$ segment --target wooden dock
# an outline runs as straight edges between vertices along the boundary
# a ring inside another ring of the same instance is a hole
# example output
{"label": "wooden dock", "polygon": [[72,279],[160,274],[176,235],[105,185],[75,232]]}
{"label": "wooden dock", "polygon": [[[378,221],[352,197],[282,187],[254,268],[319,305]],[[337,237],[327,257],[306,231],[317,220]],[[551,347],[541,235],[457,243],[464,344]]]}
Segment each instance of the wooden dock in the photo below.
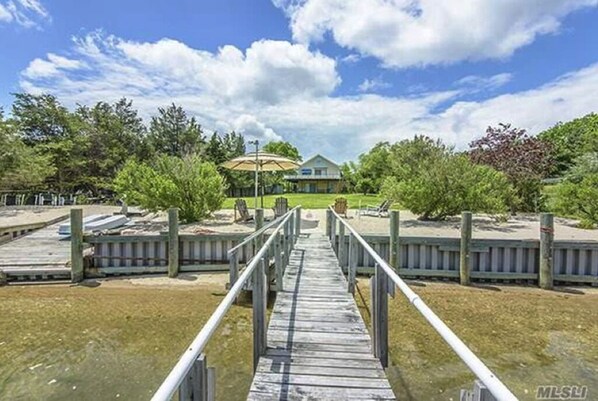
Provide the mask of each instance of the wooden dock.
{"label": "wooden dock", "polygon": [[267,352],[260,359],[247,400],[304,400],[329,399],[392,400],[396,399],[380,361],[373,356],[371,340],[353,297],[347,290],[347,283],[329,241],[323,234],[313,233],[302,236],[297,240],[284,276],[283,292],[278,291],[267,334]]}
{"label": "wooden dock", "polygon": [[69,264],[71,256],[71,247],[69,239],[61,239],[58,233],[58,226],[62,223],[56,223],[28,234],[6,243],[0,246],[0,270],[6,274],[9,279],[26,280],[51,279],[71,279],[71,270]]}

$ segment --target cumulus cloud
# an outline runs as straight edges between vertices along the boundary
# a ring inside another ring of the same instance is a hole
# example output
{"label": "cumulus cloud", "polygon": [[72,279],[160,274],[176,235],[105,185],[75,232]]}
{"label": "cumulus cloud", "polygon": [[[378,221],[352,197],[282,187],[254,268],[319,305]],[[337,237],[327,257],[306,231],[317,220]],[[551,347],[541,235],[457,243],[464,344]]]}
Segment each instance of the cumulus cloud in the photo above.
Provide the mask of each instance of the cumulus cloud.
{"label": "cumulus cloud", "polygon": [[257,41],[245,50],[226,45],[215,52],[194,49],[180,42],[166,39],[155,42],[140,43],[95,33],[74,40],[73,48],[67,52],[34,60],[21,74],[21,88],[32,93],[46,92],[54,94],[67,105],[92,104],[98,101],[114,101],[123,96],[130,98],[145,118],[155,113],[157,108],[175,102],[197,117],[203,126],[220,132],[234,130],[261,141],[284,139],[293,142],[305,156],[320,152],[338,161],[352,159],[379,141],[395,141],[421,134],[440,138],[463,149],[474,138],[482,135],[487,126],[508,122],[536,133],[561,120],[565,121],[596,110],[595,94],[598,90],[598,63],[568,74],[537,88],[490,97],[481,101],[462,101],[464,94],[471,93],[472,87],[495,86],[508,81],[508,74],[488,77],[466,77],[449,90],[435,92],[417,91],[406,96],[384,96],[368,93],[351,96],[337,96],[334,91],[340,81],[334,60],[298,44],[272,41]]}
{"label": "cumulus cloud", "polygon": [[39,27],[41,22],[48,21],[51,19],[49,14],[40,1],[36,0],[10,0],[5,2],[0,2],[0,22],[8,23],[13,22],[26,28]]}
{"label": "cumulus cloud", "polygon": [[476,0],[448,1],[442,0],[273,0],[274,4],[285,11],[289,18],[294,39],[301,43],[320,42],[328,31],[339,45],[379,59],[388,67],[405,67],[452,63],[464,60],[476,60],[508,57],[518,49],[533,42],[538,36],[558,32],[563,17],[575,10],[598,5],[598,0],[510,0],[498,1]]}

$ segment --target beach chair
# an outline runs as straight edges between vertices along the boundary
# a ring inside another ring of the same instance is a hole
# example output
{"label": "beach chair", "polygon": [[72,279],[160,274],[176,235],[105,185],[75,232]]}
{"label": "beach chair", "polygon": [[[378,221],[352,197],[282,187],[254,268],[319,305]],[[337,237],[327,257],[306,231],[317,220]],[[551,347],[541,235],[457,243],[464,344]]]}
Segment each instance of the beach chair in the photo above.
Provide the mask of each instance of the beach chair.
{"label": "beach chair", "polygon": [[[237,199],[235,202],[235,221],[245,222],[253,220],[253,216],[250,215],[247,206],[246,201],[242,199]],[[239,214],[239,218],[236,218],[236,213],[238,212]]]}
{"label": "beach chair", "polygon": [[347,214],[348,206],[347,200],[344,198],[336,198],[335,201],[334,206],[334,210],[337,214],[342,215],[346,218],[347,218]]}
{"label": "beach chair", "polygon": [[366,208],[360,210],[360,215],[369,215],[381,217],[384,215],[388,216],[390,207],[392,205],[392,201],[390,200],[385,200],[378,206],[373,206],[369,205],[365,207]]}
{"label": "beach chair", "polygon": [[275,205],[272,209],[274,212],[274,218],[277,218],[287,213],[289,208],[288,203],[288,199],[283,197],[280,197],[275,199]]}

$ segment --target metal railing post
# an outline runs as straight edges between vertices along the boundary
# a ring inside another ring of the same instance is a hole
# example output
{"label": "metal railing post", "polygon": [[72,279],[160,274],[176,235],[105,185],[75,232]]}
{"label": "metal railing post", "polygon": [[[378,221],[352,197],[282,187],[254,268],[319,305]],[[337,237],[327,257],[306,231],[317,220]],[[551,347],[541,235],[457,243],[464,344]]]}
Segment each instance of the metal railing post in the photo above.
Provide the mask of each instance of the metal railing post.
{"label": "metal railing post", "polygon": [[267,327],[266,316],[267,298],[266,279],[265,275],[266,261],[263,256],[253,272],[253,290],[252,294],[253,308],[253,371],[256,372],[260,357],[265,353],[267,345]]}

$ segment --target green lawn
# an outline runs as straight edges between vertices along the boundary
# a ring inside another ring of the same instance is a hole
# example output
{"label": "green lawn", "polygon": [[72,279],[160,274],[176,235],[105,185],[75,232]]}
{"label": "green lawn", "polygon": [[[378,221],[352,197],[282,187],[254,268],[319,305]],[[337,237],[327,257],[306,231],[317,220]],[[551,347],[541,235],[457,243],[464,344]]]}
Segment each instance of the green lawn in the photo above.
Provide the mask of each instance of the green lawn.
{"label": "green lawn", "polygon": [[[382,196],[374,195],[352,194],[316,194],[294,193],[289,193],[281,195],[268,195],[264,196],[264,208],[273,208],[276,197],[283,196],[289,200],[289,206],[293,207],[299,205],[306,209],[324,209],[331,205],[337,197],[343,197],[347,199],[350,208],[355,209],[359,207],[360,201],[362,206],[369,205],[379,205],[383,200]],[[233,209],[235,198],[227,198],[224,203],[222,209]],[[254,202],[254,197],[244,198],[249,208],[253,208]]]}

